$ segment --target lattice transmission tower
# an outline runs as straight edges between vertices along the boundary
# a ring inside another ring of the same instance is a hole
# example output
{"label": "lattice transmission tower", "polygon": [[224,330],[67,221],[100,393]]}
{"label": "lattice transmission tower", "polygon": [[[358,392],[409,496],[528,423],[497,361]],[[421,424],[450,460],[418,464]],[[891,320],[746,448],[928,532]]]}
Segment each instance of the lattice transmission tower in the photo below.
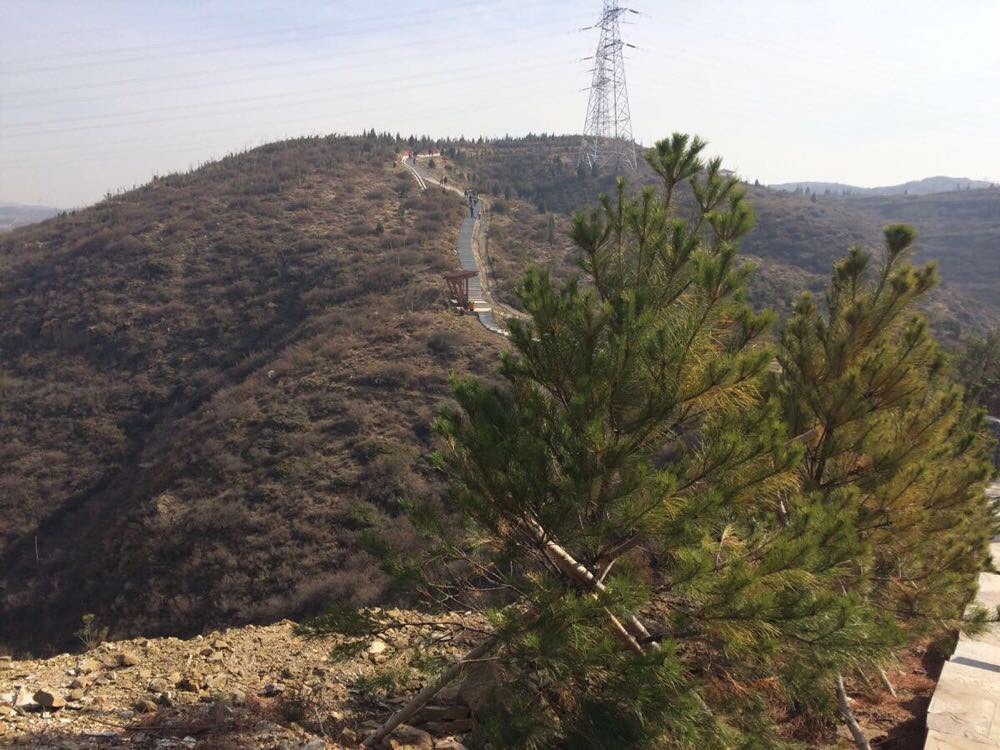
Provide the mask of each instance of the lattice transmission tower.
{"label": "lattice transmission tower", "polygon": [[586,29],[601,29],[596,54],[592,57],[594,65],[580,158],[580,162],[592,168],[612,165],[616,171],[636,168],[636,158],[624,66],[624,47],[635,47],[622,41],[620,23],[622,15],[639,13],[634,10],[620,6],[618,0],[604,0],[602,14],[598,23]]}

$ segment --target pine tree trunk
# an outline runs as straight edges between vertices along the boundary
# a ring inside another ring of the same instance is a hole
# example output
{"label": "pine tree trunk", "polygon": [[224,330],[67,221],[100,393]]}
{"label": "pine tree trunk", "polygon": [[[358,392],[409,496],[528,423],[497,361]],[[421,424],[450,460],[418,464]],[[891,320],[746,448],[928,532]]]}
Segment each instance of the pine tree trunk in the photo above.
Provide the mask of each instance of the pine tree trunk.
{"label": "pine tree trunk", "polygon": [[403,707],[382,724],[372,735],[365,739],[363,745],[366,749],[373,747],[401,724],[412,717],[438,693],[443,689],[459,675],[467,663],[478,660],[485,656],[497,646],[500,640],[499,636],[492,636],[469,652],[459,661],[448,668],[433,682],[427,686],[416,695]]}
{"label": "pine tree trunk", "polygon": [[[557,568],[581,588],[593,593],[603,593],[606,589],[605,585],[584,565],[575,559],[561,546],[547,538],[543,528],[536,522],[530,521],[529,526],[537,541],[545,547],[546,552]],[[658,644],[652,637],[647,629],[635,615],[627,615],[624,620],[624,624],[613,614],[609,612],[612,622],[612,628],[628,647],[637,653],[645,653],[641,643],[648,643],[652,649],[658,648]]]}
{"label": "pine tree trunk", "polygon": [[850,707],[845,689],[842,675],[838,672],[837,677],[837,693],[838,707],[844,721],[850,731],[858,750],[871,750],[868,740],[856,719]]}

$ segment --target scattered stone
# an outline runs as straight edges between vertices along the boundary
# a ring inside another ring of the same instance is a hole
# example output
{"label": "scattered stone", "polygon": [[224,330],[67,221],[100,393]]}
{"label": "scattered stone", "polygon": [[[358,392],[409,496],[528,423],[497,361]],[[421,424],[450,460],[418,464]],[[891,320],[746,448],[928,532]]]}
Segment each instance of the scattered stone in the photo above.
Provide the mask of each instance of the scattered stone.
{"label": "scattered stone", "polygon": [[379,638],[375,638],[369,645],[367,649],[367,653],[372,656],[382,654],[388,649],[388,644],[383,640]]}
{"label": "scattered stone", "polygon": [[155,712],[158,707],[155,702],[146,698],[144,698],[137,701],[134,705],[135,710],[139,713],[148,713]]}
{"label": "scattered stone", "polygon": [[12,714],[14,710],[11,706],[7,705],[0,705],[0,716],[6,716]]}
{"label": "scattered stone", "polygon": [[193,675],[189,675],[182,678],[176,685],[177,689],[186,692],[198,692],[200,688],[200,678]]}
{"label": "scattered stone", "polygon": [[168,707],[172,707],[174,704],[173,693],[169,691],[165,691],[157,695],[156,699],[156,703],[161,706]]}
{"label": "scattered stone", "polygon": [[118,655],[118,665],[122,667],[130,667],[138,665],[140,662],[140,657],[133,652],[127,651]]}
{"label": "scattered stone", "polygon": [[91,680],[86,677],[76,677],[70,682],[69,687],[72,689],[81,689],[85,688],[90,684]]}
{"label": "scattered stone", "polygon": [[67,700],[73,702],[77,702],[81,700],[85,695],[85,691],[81,688],[74,688],[69,691],[67,695]]}
{"label": "scattered stone", "polygon": [[81,660],[77,668],[78,672],[84,674],[89,674],[101,671],[102,665],[97,660],[90,658],[85,659]]}
{"label": "scattered stone", "polygon": [[217,690],[225,686],[228,677],[224,674],[220,673],[205,678],[203,681],[205,688],[211,690]]}
{"label": "scattered stone", "polygon": [[174,684],[162,677],[152,679],[148,684],[147,689],[153,693],[161,693],[169,690]]}
{"label": "scattered stone", "polygon": [[309,741],[304,744],[301,748],[301,750],[325,750],[328,744],[322,739],[317,738]]}
{"label": "scattered stone", "polygon": [[267,683],[262,690],[261,694],[268,697],[272,697],[281,694],[285,691],[285,687],[280,683]]}
{"label": "scattered stone", "polygon": [[434,746],[435,750],[468,750],[466,746],[461,742],[453,738],[445,738],[447,739],[437,740]]}
{"label": "scattered stone", "polygon": [[42,688],[34,693],[34,701],[44,708],[52,710],[58,710],[66,705],[65,699],[56,691],[49,688]]}
{"label": "scattered stone", "polygon": [[353,729],[346,727],[341,730],[340,737],[341,743],[348,746],[354,746],[358,744],[359,740],[357,733]]}

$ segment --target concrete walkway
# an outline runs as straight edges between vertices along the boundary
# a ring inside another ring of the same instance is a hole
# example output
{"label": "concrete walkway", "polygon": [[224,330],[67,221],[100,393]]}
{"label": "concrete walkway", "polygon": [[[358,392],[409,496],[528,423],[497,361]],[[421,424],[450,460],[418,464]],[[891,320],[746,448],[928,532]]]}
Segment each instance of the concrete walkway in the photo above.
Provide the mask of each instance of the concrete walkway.
{"label": "concrete walkway", "polygon": [[[458,246],[458,254],[461,268],[466,271],[474,271],[477,275],[468,280],[470,302],[475,313],[485,328],[504,337],[508,335],[493,317],[493,306],[488,294],[484,292],[482,280],[485,269],[480,268],[473,247],[473,238],[480,211],[477,205],[474,216],[466,216],[461,227]],[[430,177],[417,165],[410,162],[404,157],[402,161],[403,166],[411,172],[422,190],[426,189],[428,184],[434,184],[464,196],[462,191],[450,185],[445,185]]]}
{"label": "concrete walkway", "polygon": [[[928,709],[926,750],[986,750],[990,748],[1000,748],[1000,624],[995,624],[975,638],[960,634],[954,653],[944,666]],[[987,609],[995,610],[1000,603],[1000,575],[984,572],[979,575],[976,603]],[[1000,502],[1000,481],[988,488],[987,493],[993,503]],[[990,545],[990,552],[995,564],[1000,566],[1000,541]]]}

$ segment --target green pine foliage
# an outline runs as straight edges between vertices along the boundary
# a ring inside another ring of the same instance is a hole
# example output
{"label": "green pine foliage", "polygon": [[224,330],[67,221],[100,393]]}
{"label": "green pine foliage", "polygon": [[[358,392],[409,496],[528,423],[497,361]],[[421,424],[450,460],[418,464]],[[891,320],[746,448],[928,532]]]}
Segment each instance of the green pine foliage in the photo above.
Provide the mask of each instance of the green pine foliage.
{"label": "green pine foliage", "polygon": [[[724,171],[720,159],[702,159],[703,141],[676,133],[645,156],[662,183],[634,194],[621,179],[614,195],[574,218],[571,233],[581,273],[559,284],[540,268],[527,271],[518,292],[527,320],[510,320],[512,351],[502,357],[499,382],[456,378],[453,405],[435,421],[444,444],[435,461],[450,483],[451,516],[432,504],[410,503],[410,516],[430,542],[417,556],[384,546],[379,554],[395,577],[437,607],[479,612],[494,630],[489,659],[495,699],[479,718],[476,743],[501,748],[751,748],[787,746],[777,724],[790,713],[825,722],[837,712],[833,689],[842,674],[875,666],[910,639],[958,625],[977,627],[986,613],[962,615],[993,524],[981,491],[988,472],[978,415],[968,412],[924,321],[911,310],[936,281],[933,267],[916,269],[905,261],[915,234],[905,226],[887,228],[884,265],[873,273],[868,254],[856,248],[836,266],[824,307],[804,296],[773,349],[772,314],[754,312],[743,297],[752,268],[739,260],[738,245],[755,221],[738,179]],[[682,216],[674,198],[683,185],[696,209]]]}
{"label": "green pine foliage", "polygon": [[[987,541],[995,529],[982,489],[991,472],[981,416],[964,407],[962,390],[950,380],[945,358],[915,306],[937,282],[933,263],[917,269],[907,261],[916,235],[908,225],[887,226],[882,263],[874,269],[870,254],[857,247],[835,265],[823,306],[805,294],[782,335],[776,389],[792,433],[805,433],[801,474],[805,499],[855,519],[857,539],[865,550],[844,573],[839,585],[858,594],[878,620],[879,628],[867,641],[891,645],[957,625],[972,627],[983,619],[983,613],[972,613],[962,622],[963,608],[971,594],[975,574],[985,565]],[[793,517],[799,510],[792,504],[787,511]]]}
{"label": "green pine foliage", "polygon": [[955,368],[958,379],[966,388],[967,396],[977,402],[995,417],[1000,415],[1000,331],[995,331],[985,337],[973,337],[965,343],[955,360]]}
{"label": "green pine foliage", "polygon": [[[676,134],[646,156],[663,183],[632,198],[621,180],[614,195],[574,220],[572,234],[583,274],[557,286],[544,270],[528,270],[518,293],[530,320],[510,322],[514,352],[502,359],[500,387],[469,379],[455,382],[456,409],[444,412],[436,424],[447,444],[437,461],[452,483],[452,501],[460,512],[460,528],[443,528],[438,514],[417,507],[413,517],[436,540],[425,557],[404,573],[424,575],[423,592],[443,606],[488,609],[498,632],[498,690],[515,698],[497,702],[503,717],[481,723],[482,739],[502,747],[777,747],[773,712],[809,698],[802,689],[810,677],[843,661],[870,628],[861,598],[836,586],[861,550],[849,518],[804,499],[790,518],[781,505],[798,492],[801,448],[788,434],[777,402],[764,396],[762,382],[774,355],[765,338],[773,316],[753,313],[742,294],[752,269],[738,260],[738,240],[754,226],[739,180],[723,172],[720,159],[702,160],[703,141]],[[673,198],[680,184],[688,183],[698,206],[692,216],[678,216]]]}

